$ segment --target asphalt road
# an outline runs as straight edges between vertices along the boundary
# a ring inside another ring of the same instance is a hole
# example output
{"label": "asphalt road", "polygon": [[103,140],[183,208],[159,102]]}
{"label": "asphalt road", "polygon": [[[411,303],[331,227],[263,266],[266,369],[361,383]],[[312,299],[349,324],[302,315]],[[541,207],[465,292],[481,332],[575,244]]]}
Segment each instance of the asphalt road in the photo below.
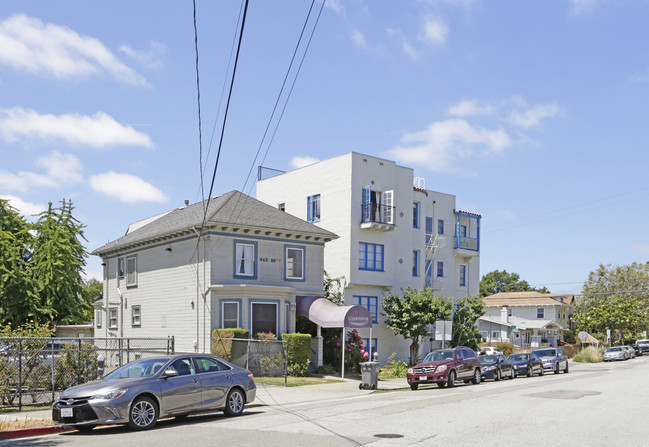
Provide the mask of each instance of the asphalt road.
{"label": "asphalt road", "polygon": [[649,437],[649,425],[646,412],[649,402],[649,387],[646,382],[649,375],[649,356],[623,362],[583,365],[570,362],[570,374],[524,377],[498,382],[488,381],[478,385],[459,385],[454,389],[423,387],[416,391],[405,390],[370,394],[349,392],[349,396],[319,394],[310,401],[308,387],[293,392],[303,393],[306,398],[273,402],[273,388],[268,388],[261,405],[252,407],[240,418],[227,418],[220,414],[190,417],[186,422],[162,421],[149,432],[131,432],[122,427],[99,428],[88,434],[74,432],[8,441],[0,445],[33,446],[192,446],[348,446],[365,445],[464,446],[469,445],[492,446],[507,445],[526,446],[645,446]]}

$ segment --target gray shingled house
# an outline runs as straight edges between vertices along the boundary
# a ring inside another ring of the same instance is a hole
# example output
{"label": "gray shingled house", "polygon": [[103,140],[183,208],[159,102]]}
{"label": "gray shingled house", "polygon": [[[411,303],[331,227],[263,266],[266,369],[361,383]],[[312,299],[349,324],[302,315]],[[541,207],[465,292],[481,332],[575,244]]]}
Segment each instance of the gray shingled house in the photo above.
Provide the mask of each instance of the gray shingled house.
{"label": "gray shingled house", "polygon": [[101,257],[104,268],[104,288],[102,300],[95,303],[95,336],[175,337],[177,352],[209,352],[211,330],[218,328],[244,327],[252,333],[271,332],[277,335],[295,331],[296,296],[321,296],[323,292],[324,244],[338,237],[334,234],[237,191],[233,191],[211,199],[205,213],[206,201],[176,209],[130,225],[125,235],[95,250],[92,254]]}

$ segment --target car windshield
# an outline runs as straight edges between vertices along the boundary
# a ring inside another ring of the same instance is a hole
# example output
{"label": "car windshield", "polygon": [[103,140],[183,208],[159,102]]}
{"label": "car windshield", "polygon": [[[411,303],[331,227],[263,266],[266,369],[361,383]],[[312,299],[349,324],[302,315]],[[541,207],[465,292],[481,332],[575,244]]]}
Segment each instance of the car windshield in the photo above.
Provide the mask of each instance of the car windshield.
{"label": "car windshield", "polygon": [[509,356],[510,361],[525,361],[529,360],[529,355],[525,354],[515,354]]}
{"label": "car windshield", "polygon": [[609,352],[622,351],[622,348],[620,347],[610,347],[605,351]]}
{"label": "car windshield", "polygon": [[498,357],[499,356],[493,355],[485,355],[480,358],[480,361],[483,363],[494,363],[497,361]]}
{"label": "car windshield", "polygon": [[104,377],[107,379],[117,379],[130,378],[149,377],[156,373],[168,360],[164,359],[144,359],[129,363],[119,368]]}
{"label": "car windshield", "polygon": [[453,350],[440,350],[431,352],[425,357],[424,362],[428,363],[429,362],[452,360],[453,358]]}
{"label": "car windshield", "polygon": [[542,350],[533,352],[538,356],[541,357],[551,357],[556,356],[556,351],[552,349],[548,349],[546,350]]}

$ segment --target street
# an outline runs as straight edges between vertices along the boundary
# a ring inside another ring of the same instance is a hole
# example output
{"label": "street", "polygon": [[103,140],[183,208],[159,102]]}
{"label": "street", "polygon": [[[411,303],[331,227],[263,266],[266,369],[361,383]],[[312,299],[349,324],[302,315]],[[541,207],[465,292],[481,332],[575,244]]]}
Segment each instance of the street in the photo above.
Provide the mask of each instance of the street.
{"label": "street", "polygon": [[[479,385],[459,385],[454,389],[423,387],[416,391],[404,390],[363,394],[353,383],[342,384],[349,388],[348,396],[339,394],[331,399],[319,391],[309,402],[309,387],[282,389],[282,393],[301,393],[304,399],[273,401],[277,388],[259,386],[258,399],[240,418],[227,418],[221,414],[194,416],[183,422],[163,419],[153,430],[146,432],[131,432],[120,426],[96,429],[90,434],[75,432],[4,442],[0,445],[37,446],[61,446],[170,445],[279,446],[432,445],[458,446],[471,445],[491,446],[510,444],[526,446],[535,444],[556,446],[645,445],[649,432],[645,411],[649,397],[646,379],[649,375],[649,356],[614,363],[582,364],[571,362],[569,374],[547,374],[542,377],[524,377],[496,382],[490,380]],[[317,385],[320,389],[342,385]]]}

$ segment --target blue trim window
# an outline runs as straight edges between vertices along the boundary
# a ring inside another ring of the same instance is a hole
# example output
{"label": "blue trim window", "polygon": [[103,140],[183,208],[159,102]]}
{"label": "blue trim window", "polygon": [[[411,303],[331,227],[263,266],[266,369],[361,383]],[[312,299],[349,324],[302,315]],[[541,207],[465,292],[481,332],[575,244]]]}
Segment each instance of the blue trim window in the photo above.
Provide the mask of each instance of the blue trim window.
{"label": "blue trim window", "polygon": [[234,240],[234,257],[235,261],[234,266],[234,277],[257,279],[257,261],[256,256],[257,246],[257,242],[240,241]]}
{"label": "blue trim window", "polygon": [[278,206],[278,210],[286,212],[285,211],[285,203],[279,203]]}
{"label": "blue trim window", "polygon": [[443,263],[442,261],[438,261],[437,264],[437,277],[442,277],[444,276],[443,271],[444,273]]}
{"label": "blue trim window", "polygon": [[384,246],[380,244],[376,244],[363,242],[359,242],[359,270],[384,271]]}
{"label": "blue trim window", "polygon": [[442,219],[438,219],[438,223],[437,228],[438,226],[437,232],[439,235],[443,235],[444,233],[444,220]]}
{"label": "blue trim window", "polygon": [[420,251],[418,250],[413,250],[413,255],[412,276],[414,277],[418,277],[419,275],[419,255]]}
{"label": "blue trim window", "polygon": [[363,338],[363,348],[368,352],[369,352],[368,356],[367,361],[372,361],[372,357],[374,353],[378,352],[378,342],[377,338],[372,338],[371,341],[371,347],[370,344],[370,340],[369,338],[365,338],[364,340]]}
{"label": "blue trim window", "polygon": [[466,286],[466,265],[460,265],[460,269],[459,286]]}
{"label": "blue trim window", "polygon": [[432,270],[432,260],[428,259],[425,262],[425,287],[428,288],[432,287],[433,283],[432,278],[433,273]]}
{"label": "blue trim window", "polygon": [[312,223],[320,221],[320,194],[315,195],[307,197],[307,221]]}
{"label": "blue trim window", "polygon": [[240,321],[241,315],[241,300],[221,300],[221,323],[220,328],[234,328],[241,327]]}
{"label": "blue trim window", "polygon": [[260,333],[272,333],[276,336],[278,335],[279,323],[279,301],[273,300],[266,301],[251,301],[250,306],[250,335],[253,337]]}
{"label": "blue trim window", "polygon": [[419,202],[413,202],[413,228],[419,228]]}
{"label": "blue trim window", "polygon": [[378,323],[378,297],[374,296],[358,296],[354,295],[352,300],[354,305],[359,305],[366,308],[370,313],[372,317],[372,323]]}
{"label": "blue trim window", "polygon": [[305,272],[304,264],[305,256],[304,257],[305,247],[301,246],[285,246],[285,280],[294,280],[305,281],[304,271]]}
{"label": "blue trim window", "polygon": [[463,237],[467,237],[467,226],[465,225],[460,225],[460,236]]}

